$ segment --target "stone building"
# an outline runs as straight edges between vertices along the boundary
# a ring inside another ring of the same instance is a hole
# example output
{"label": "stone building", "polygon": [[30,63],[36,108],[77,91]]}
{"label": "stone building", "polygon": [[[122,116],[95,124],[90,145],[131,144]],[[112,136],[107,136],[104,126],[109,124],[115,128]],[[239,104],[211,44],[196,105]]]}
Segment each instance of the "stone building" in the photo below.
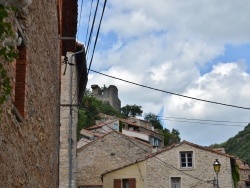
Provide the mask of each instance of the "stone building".
{"label": "stone building", "polygon": [[231,164],[236,161],[232,156],[219,152],[214,151],[209,149],[189,142],[183,141],[182,143],[171,146],[163,150],[149,156],[145,159],[131,164],[119,169],[104,173],[103,176],[103,188],[120,188],[127,184],[133,188],[187,188],[191,187],[214,188],[215,184],[214,178],[216,175],[213,168],[213,163],[217,158],[221,165],[221,169],[219,173],[219,188],[233,188],[234,184],[232,179]]}
{"label": "stone building", "polygon": [[245,162],[237,158],[236,163],[237,163],[240,177],[240,181],[237,184],[237,188],[250,188],[250,171],[249,164],[248,164]]}
{"label": "stone building", "polygon": [[[77,138],[78,110],[78,104],[81,102],[86,84],[87,76],[86,70],[80,74],[77,74],[82,71],[78,68],[81,66],[69,66],[66,70],[62,68],[61,71],[61,102],[60,125],[60,155],[59,178],[59,187],[61,188],[76,187],[76,160]],[[86,65],[85,57],[85,53],[83,52],[80,57],[79,54],[75,55],[74,53],[67,53],[67,56],[71,63],[79,65],[82,64]],[[79,76],[79,75],[83,76],[82,81]]]}
{"label": "stone building", "polygon": [[116,86],[112,85],[111,84],[108,88],[104,88],[102,89],[97,85],[91,85],[92,91],[92,95],[98,99],[104,102],[108,102],[113,108],[120,112],[121,105],[121,101],[120,100],[118,97],[118,90]]}
{"label": "stone building", "polygon": [[85,50],[83,45],[76,42],[77,24],[77,0],[71,0],[69,4],[67,0],[59,0],[58,4],[60,23],[59,27],[60,31],[61,45],[61,51],[62,61],[60,79],[61,77],[61,95],[60,128],[60,144],[59,167],[59,187],[61,188],[76,187],[76,156],[77,140],[76,135],[78,120],[78,107],[82,100],[85,91],[87,80],[87,71],[85,54]]}
{"label": "stone building", "polygon": [[77,186],[83,188],[94,187],[102,187],[101,175],[106,172],[126,165],[135,162],[135,161],[143,159],[151,153],[152,147],[149,145],[115,131],[113,131],[103,136],[96,140],[89,143],[82,147],[77,150]]}
{"label": "stone building", "polygon": [[107,119],[103,118],[102,120],[97,121],[95,125],[88,127],[87,130],[91,131],[91,132],[96,134],[98,133],[105,134],[114,130],[122,133],[126,135],[144,142],[153,146],[155,146],[159,148],[163,148],[164,146],[164,138],[163,134],[154,130],[154,128],[151,123],[146,121],[135,118],[122,119],[113,117],[112,119]]}
{"label": "stone building", "polygon": [[[58,187],[58,181],[59,132],[60,93],[59,90],[60,47],[58,37],[59,32],[58,28],[57,1],[47,1],[33,0],[30,6],[26,9],[28,13],[22,16],[18,13],[9,16],[9,18],[13,24],[13,27],[22,39],[21,45],[17,47],[19,57],[12,63],[4,64],[10,78],[12,86],[12,94],[4,104],[0,106],[2,111],[0,117],[0,187],[6,188],[11,187]],[[4,60],[0,58],[0,64]]]}

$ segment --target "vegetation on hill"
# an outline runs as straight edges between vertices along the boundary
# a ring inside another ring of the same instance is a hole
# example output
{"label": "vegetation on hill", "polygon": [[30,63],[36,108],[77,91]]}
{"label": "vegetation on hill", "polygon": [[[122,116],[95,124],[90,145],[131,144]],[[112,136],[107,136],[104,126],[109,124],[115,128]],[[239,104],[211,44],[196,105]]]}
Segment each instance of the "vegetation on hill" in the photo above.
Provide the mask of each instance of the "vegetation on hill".
{"label": "vegetation on hill", "polygon": [[[110,104],[101,101],[92,96],[91,95],[91,91],[87,90],[84,97],[82,104],[79,110],[78,124],[77,131],[77,138],[79,141],[80,137],[80,133],[81,129],[90,127],[91,126],[95,124],[95,121],[101,119],[99,116],[100,113],[126,119],[129,115],[134,117],[138,115],[141,115],[143,111],[142,112],[141,106],[133,105],[127,105],[121,108],[121,113],[116,111]],[[164,144],[165,146],[169,145],[173,143],[180,142],[180,134],[178,130],[172,129],[172,131],[169,130],[163,127],[160,120],[159,119],[155,114],[149,113],[150,114],[146,114],[144,119],[150,122],[151,122],[155,129],[162,133],[164,136]]]}
{"label": "vegetation on hill", "polygon": [[83,100],[82,105],[79,110],[78,124],[77,129],[77,138],[79,141],[80,137],[80,133],[81,129],[90,127],[91,126],[95,124],[95,121],[101,119],[99,115],[101,113],[107,114],[108,115],[115,116],[121,118],[125,118],[127,117],[118,112],[111,106],[107,103],[105,103],[101,101],[90,95],[86,95]]}
{"label": "vegetation on hill", "polygon": [[225,142],[220,144],[216,144],[209,146],[212,148],[218,148],[222,147],[225,148],[226,153],[236,156],[250,164],[250,122],[245,128],[243,131],[241,131],[233,137],[229,139]]}
{"label": "vegetation on hill", "polygon": [[143,110],[141,108],[143,107],[139,106],[138,106],[134,104],[135,105],[127,105],[121,108],[121,113],[127,116],[127,117],[130,116],[134,117],[136,116],[140,116],[143,112]]}
{"label": "vegetation on hill", "polygon": [[[9,20],[8,19],[9,14],[13,14],[15,8],[7,7],[3,6],[5,5],[0,4],[0,55],[0,60],[1,58],[0,65],[0,106],[5,103],[8,99],[9,95],[11,94],[12,88],[9,75],[8,75],[4,65],[13,62],[14,59],[17,58],[17,52],[14,45],[10,45],[9,43],[11,43],[8,41],[14,41],[15,36],[11,21]],[[2,108],[3,107],[0,107],[0,113]]]}
{"label": "vegetation on hill", "polygon": [[156,129],[164,135],[164,146],[166,146],[170,145],[174,143],[179,143],[180,141],[181,140],[179,131],[175,129],[172,129],[171,133],[170,130],[166,128],[163,128],[162,124],[158,116],[152,113],[149,113],[145,115],[144,119],[150,122],[154,127]]}

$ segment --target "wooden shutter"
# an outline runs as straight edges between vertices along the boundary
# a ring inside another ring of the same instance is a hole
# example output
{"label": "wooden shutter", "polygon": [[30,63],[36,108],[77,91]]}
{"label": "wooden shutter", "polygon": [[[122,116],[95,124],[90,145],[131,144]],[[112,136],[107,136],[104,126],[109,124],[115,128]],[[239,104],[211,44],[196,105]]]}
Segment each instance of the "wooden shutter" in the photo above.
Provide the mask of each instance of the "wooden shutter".
{"label": "wooden shutter", "polygon": [[114,188],[121,188],[121,179],[114,179]]}
{"label": "wooden shutter", "polygon": [[130,178],[129,181],[129,188],[136,188],[136,179],[134,178]]}

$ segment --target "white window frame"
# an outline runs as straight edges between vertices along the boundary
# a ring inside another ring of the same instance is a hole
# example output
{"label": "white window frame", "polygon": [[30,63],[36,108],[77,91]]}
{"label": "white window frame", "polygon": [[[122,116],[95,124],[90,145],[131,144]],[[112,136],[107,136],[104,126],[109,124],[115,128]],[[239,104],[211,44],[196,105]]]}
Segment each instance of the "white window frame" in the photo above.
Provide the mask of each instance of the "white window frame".
{"label": "white window frame", "polygon": [[[181,169],[193,169],[194,167],[194,152],[192,151],[180,151],[179,154],[179,164]],[[185,166],[182,166],[182,154],[185,154]],[[192,166],[189,166],[188,158],[188,154],[191,154],[191,160],[192,160],[191,162]]]}
{"label": "white window frame", "polygon": [[179,183],[180,187],[178,188],[182,188],[182,178],[181,177],[173,176],[174,177],[170,177],[169,182],[170,186],[169,184],[169,187],[172,188],[172,181],[175,177],[177,180],[177,177],[180,181],[180,185]]}

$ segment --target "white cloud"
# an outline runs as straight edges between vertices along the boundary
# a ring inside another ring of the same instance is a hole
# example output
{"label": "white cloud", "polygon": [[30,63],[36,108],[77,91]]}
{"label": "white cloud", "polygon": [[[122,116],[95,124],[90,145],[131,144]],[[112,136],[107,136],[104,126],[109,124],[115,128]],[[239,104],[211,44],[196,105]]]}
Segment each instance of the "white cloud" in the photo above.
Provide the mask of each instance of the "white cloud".
{"label": "white cloud", "polygon": [[[95,52],[94,60],[91,68],[106,74],[144,85],[172,92],[208,100],[248,107],[250,106],[250,74],[244,71],[249,67],[249,62],[239,59],[237,63],[235,60],[224,62],[216,58],[224,55],[227,44],[243,44],[250,43],[250,23],[247,19],[250,15],[250,1],[246,0],[233,1],[223,0],[219,1],[215,0],[206,1],[198,0],[158,0],[154,1],[150,0],[109,0],[103,21],[99,43],[103,47]],[[170,95],[162,92],[147,89],[90,72],[88,87],[92,84],[105,85],[117,85],[119,92],[119,97],[122,101],[122,105],[131,104],[141,105],[145,113],[151,112],[157,114],[163,107],[165,116],[236,121],[249,121],[248,111],[239,109],[216,105]],[[184,122],[166,121],[166,127],[179,129],[182,138],[200,144],[208,145],[217,142],[221,142],[236,134],[242,127],[212,125],[188,124]],[[207,66],[212,68],[201,76],[200,69]],[[104,47],[107,40],[109,45]],[[110,39],[109,35],[116,36]]]}
{"label": "white cloud", "polygon": [[[245,94],[249,93],[250,83],[250,75],[245,73],[236,63],[227,63],[225,64],[221,64],[214,66],[212,71],[201,77],[187,88],[183,95],[190,96],[197,98],[238,106],[249,107],[250,105],[249,95]],[[211,119],[234,121],[249,121],[249,111],[230,107],[216,105],[175,96],[172,96],[166,99],[165,112],[165,116],[179,116],[188,118]],[[195,142],[202,142],[207,145],[212,142],[222,142],[235,134],[235,130],[239,130],[244,129],[241,127],[235,127],[215,126],[213,128],[208,124],[204,129],[204,126],[195,124],[183,129],[182,123],[174,122],[168,122],[167,127],[179,129],[185,139]],[[203,135],[203,138],[198,139],[197,135]],[[213,134],[213,138],[209,136]]]}

